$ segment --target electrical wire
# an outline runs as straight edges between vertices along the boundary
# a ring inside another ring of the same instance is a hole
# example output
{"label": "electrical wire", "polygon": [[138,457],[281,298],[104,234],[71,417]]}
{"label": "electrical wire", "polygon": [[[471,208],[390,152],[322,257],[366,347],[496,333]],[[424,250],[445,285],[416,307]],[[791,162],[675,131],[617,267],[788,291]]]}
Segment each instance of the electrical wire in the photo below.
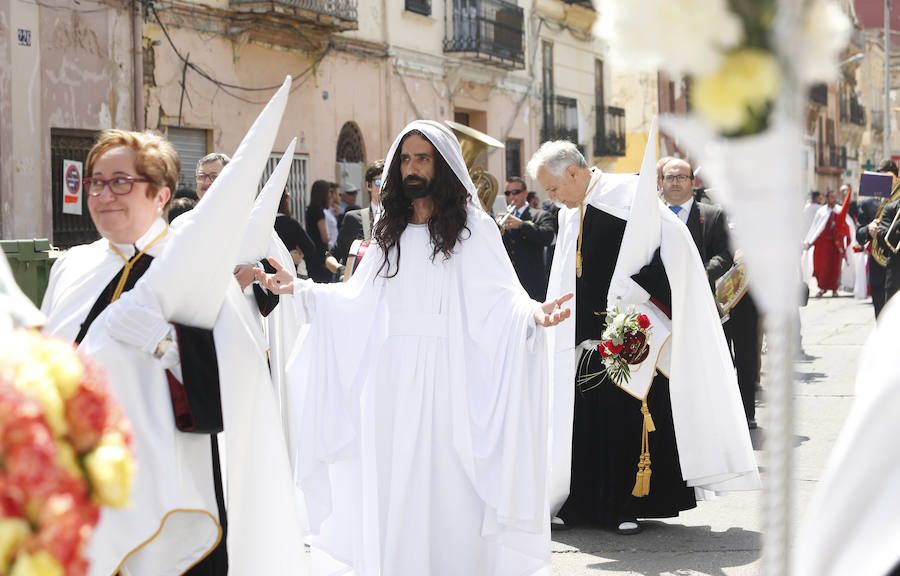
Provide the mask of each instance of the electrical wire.
{"label": "electrical wire", "polygon": [[[224,82],[217,79],[207,72],[188,60],[178,49],[167,28],[163,23],[155,6],[152,1],[142,0],[136,0],[146,5],[153,14],[169,45],[178,58],[182,61],[186,69],[192,70],[205,79],[215,85],[224,93],[233,98],[249,104],[266,104],[266,100],[253,100],[240,96],[231,91],[262,92],[268,92],[276,90],[280,85],[260,87],[250,87]],[[305,83],[304,77],[317,68],[326,55],[333,50],[333,44],[330,40],[325,48],[307,68],[296,74],[292,75],[293,83],[290,91],[293,92]]]}

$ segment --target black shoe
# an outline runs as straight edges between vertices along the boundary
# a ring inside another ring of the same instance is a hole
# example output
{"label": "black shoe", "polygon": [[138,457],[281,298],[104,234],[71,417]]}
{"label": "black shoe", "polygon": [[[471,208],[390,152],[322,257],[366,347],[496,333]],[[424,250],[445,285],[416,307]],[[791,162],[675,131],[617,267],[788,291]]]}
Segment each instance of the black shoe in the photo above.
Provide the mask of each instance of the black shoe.
{"label": "black shoe", "polygon": [[551,519],[550,528],[552,532],[570,530],[571,526],[565,523],[562,519],[557,516]]}
{"label": "black shoe", "polygon": [[754,419],[748,419],[747,421],[748,429],[753,430],[757,429],[758,427],[757,421]]}

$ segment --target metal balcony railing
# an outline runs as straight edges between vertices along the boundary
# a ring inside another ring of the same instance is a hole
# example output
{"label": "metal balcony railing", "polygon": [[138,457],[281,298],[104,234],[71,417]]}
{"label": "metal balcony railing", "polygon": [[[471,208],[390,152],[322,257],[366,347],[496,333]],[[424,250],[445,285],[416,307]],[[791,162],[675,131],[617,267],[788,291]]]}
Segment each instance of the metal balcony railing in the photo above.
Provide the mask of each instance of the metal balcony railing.
{"label": "metal balcony railing", "polygon": [[829,168],[846,169],[847,163],[847,151],[845,146],[840,146],[833,144],[822,143],[818,149],[818,160],[817,164],[819,168]]}
{"label": "metal balcony railing", "polygon": [[847,122],[859,126],[865,126],[866,122],[865,109],[854,94],[849,94],[841,97],[840,118],[842,122]]}
{"label": "metal balcony railing", "polygon": [[476,59],[494,63],[505,68],[518,69],[524,68],[524,14],[522,8],[503,0],[452,0],[448,16],[447,35],[444,40],[444,53],[471,53]]}
{"label": "metal balcony railing", "polygon": [[828,89],[826,84],[817,84],[810,89],[809,98],[811,102],[827,106],[828,102]]}
{"label": "metal balcony railing", "polygon": [[597,131],[595,135],[594,148],[594,156],[624,156],[626,151],[625,118],[625,110],[619,107],[607,106],[604,110],[598,111],[598,115],[602,114],[603,121],[602,126],[598,121]]}
{"label": "metal balcony railing", "polygon": [[[268,0],[274,4],[295,8],[311,12],[320,15],[333,17],[340,20],[356,22],[357,18],[357,10],[358,0]],[[238,4],[259,3],[261,0],[229,0],[230,4]]]}

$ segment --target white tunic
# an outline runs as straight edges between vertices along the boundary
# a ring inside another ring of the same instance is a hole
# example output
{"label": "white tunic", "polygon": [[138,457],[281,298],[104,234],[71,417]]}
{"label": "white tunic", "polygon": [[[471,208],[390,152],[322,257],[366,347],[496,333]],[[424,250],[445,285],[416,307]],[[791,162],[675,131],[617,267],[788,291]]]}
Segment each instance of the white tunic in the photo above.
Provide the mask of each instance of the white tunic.
{"label": "white tunic", "polygon": [[900,338],[900,301],[895,298],[889,301],[880,315],[874,332],[867,341],[860,356],[854,404],[831,454],[814,497],[810,502],[794,548],[792,575],[801,576],[839,576],[848,575],[884,576],[900,565],[900,499],[897,488],[900,483],[900,444],[896,440],[900,431],[900,372],[896,358],[897,343]]}
{"label": "white tunic", "polygon": [[[138,469],[131,493],[131,507],[103,508],[88,551],[91,575],[109,575],[119,568],[127,575],[179,575],[210,552],[222,536],[213,486],[210,435],[182,433],[176,430],[166,376],[157,361],[145,352],[112,339],[105,328],[106,310],[93,322],[80,348],[107,368],[110,384],[133,426]],[[236,283],[232,278],[213,330],[217,354],[225,432],[219,438],[224,463],[222,471],[228,521],[228,553],[231,574],[305,574],[302,534],[293,504],[289,467],[275,400],[264,357],[254,344],[252,320]],[[71,249],[53,268],[42,308],[48,317],[44,332],[72,342],[98,296],[124,264],[105,238],[91,244]],[[166,227],[160,219],[135,243],[141,249]],[[155,257],[165,249],[170,232],[147,251]],[[134,286],[134,293],[146,288],[145,276]],[[134,250],[130,245],[117,246],[129,258]]]}
{"label": "white tunic", "polygon": [[401,237],[399,272],[392,278],[376,277],[383,253],[373,245],[350,282],[342,286],[307,283],[296,290],[312,323],[309,335],[299,346],[290,377],[295,434],[300,441],[298,475],[309,508],[314,547],[330,556],[314,555],[313,574],[338,574],[350,567],[360,576],[518,575],[549,574],[549,540],[546,495],[549,394],[543,331],[534,325],[533,314],[537,303],[529,299],[516,278],[494,223],[484,213],[468,208],[469,231],[450,259],[433,258],[427,227],[409,225]]}

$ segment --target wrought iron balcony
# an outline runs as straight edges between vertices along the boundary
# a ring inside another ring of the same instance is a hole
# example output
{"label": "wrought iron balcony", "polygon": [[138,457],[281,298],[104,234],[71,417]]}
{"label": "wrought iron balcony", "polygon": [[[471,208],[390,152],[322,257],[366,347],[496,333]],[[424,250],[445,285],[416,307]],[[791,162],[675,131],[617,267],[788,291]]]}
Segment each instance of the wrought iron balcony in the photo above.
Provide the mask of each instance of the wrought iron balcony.
{"label": "wrought iron balcony", "polygon": [[447,34],[444,40],[444,53],[466,53],[472,55],[475,59],[489,62],[508,69],[524,69],[524,14],[522,8],[503,0],[452,0],[452,6],[448,8]]}
{"label": "wrought iron balcony", "polygon": [[818,148],[818,168],[846,169],[847,163],[847,151],[845,146],[840,146],[833,144],[821,143]]}
{"label": "wrought iron balcony", "polygon": [[[357,8],[358,0],[269,0],[269,3],[289,7],[308,12],[321,16],[331,17],[339,20],[356,23],[357,19]],[[261,0],[229,0],[229,4],[248,4],[261,3]]]}
{"label": "wrought iron balcony", "polygon": [[858,100],[855,95],[852,94],[841,97],[840,121],[844,122],[848,122],[857,126],[864,127],[866,123],[865,114],[865,110],[863,106]]}
{"label": "wrought iron balcony", "polygon": [[813,86],[810,90],[809,96],[810,102],[827,106],[828,102],[828,88],[826,84],[818,84]]}
{"label": "wrought iron balcony", "polygon": [[617,107],[609,106],[596,112],[604,121],[598,122],[594,145],[594,156],[624,156],[626,151],[625,118],[625,109]]}

